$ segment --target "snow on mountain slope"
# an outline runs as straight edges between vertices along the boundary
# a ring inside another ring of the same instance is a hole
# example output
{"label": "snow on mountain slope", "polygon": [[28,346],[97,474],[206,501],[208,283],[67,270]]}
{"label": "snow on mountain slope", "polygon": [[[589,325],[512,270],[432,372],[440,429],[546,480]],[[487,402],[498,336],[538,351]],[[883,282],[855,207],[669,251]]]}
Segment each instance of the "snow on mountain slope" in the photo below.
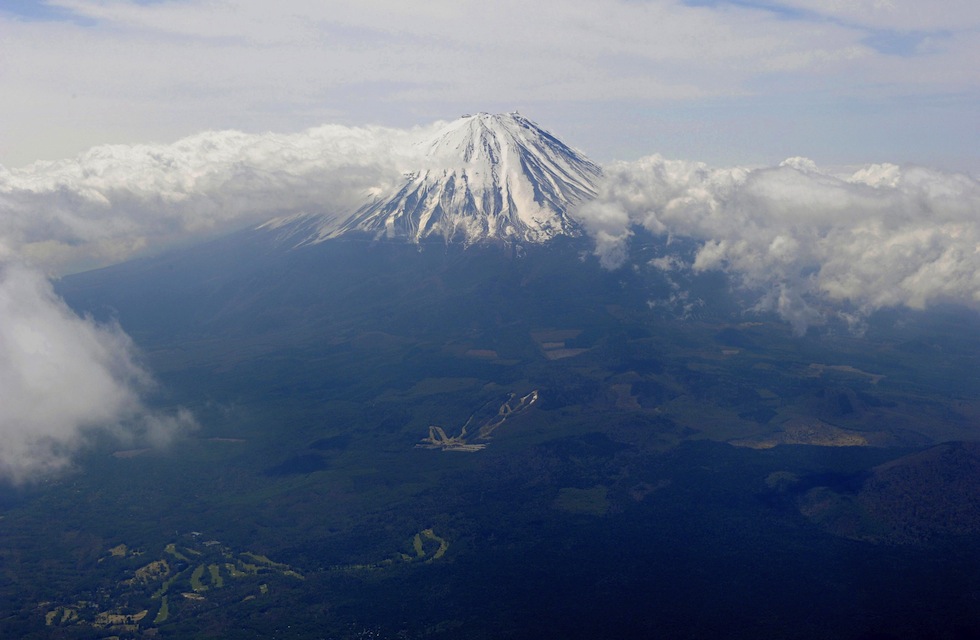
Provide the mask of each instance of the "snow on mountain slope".
{"label": "snow on mountain slope", "polygon": [[519,113],[466,115],[446,125],[433,137],[417,144],[423,159],[419,169],[406,175],[405,181],[399,187],[363,206],[346,220],[331,219],[307,220],[304,226],[313,242],[350,233],[366,233],[378,238],[401,238],[416,242],[430,238],[470,244],[490,239],[544,242],[558,235],[579,235],[578,225],[567,213],[572,206],[596,196],[596,184],[602,169]]}

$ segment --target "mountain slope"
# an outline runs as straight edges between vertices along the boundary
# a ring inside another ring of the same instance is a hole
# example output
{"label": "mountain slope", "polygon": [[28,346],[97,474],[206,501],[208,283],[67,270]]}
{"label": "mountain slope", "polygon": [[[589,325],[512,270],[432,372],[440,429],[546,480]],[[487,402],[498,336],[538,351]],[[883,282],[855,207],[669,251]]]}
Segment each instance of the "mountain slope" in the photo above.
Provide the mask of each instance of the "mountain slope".
{"label": "mountain slope", "polygon": [[578,225],[568,213],[576,204],[594,197],[601,168],[519,113],[497,114],[480,113],[465,116],[445,126],[432,138],[419,143],[423,167],[407,175],[401,185],[384,196],[363,206],[348,220],[327,219],[294,221],[295,231],[310,233],[309,240],[317,241],[350,233],[365,233],[377,238],[393,238],[419,242],[429,238],[468,244],[494,239],[545,242],[559,235],[579,235]]}

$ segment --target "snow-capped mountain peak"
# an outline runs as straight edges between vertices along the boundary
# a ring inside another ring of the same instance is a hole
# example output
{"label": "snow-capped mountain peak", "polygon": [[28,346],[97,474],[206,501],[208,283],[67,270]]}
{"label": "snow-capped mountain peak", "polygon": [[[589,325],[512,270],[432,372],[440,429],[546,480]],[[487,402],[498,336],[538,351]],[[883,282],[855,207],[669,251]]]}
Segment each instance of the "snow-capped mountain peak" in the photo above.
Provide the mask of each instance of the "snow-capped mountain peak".
{"label": "snow-capped mountain peak", "polygon": [[493,239],[544,242],[558,235],[579,235],[578,224],[567,214],[574,205],[595,196],[601,168],[519,113],[497,114],[479,113],[464,116],[443,126],[431,137],[416,143],[421,156],[418,169],[407,174],[399,186],[366,204],[344,223],[328,223],[317,230],[316,240],[352,233],[367,233],[379,238],[401,238],[415,242],[433,238],[469,244]]}

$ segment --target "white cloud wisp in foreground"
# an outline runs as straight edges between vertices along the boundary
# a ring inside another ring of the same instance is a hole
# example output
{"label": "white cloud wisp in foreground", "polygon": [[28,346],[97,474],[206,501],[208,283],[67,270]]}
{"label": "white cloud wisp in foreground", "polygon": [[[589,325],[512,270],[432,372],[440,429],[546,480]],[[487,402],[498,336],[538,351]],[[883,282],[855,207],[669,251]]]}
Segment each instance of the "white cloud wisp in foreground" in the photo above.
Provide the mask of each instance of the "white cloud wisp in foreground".
{"label": "white cloud wisp in foreground", "polygon": [[53,291],[49,282],[37,272],[17,265],[0,265],[0,478],[16,482],[28,481],[62,470],[70,464],[72,454],[85,445],[87,437],[97,431],[109,432],[124,442],[136,441],[149,445],[163,445],[179,433],[196,425],[192,416],[182,408],[171,415],[146,409],[140,396],[153,384],[149,374],[136,361],[131,341],[117,325],[98,325],[73,313]]}
{"label": "white cloud wisp in foreground", "polygon": [[903,306],[919,309],[945,300],[975,306],[980,302],[980,182],[969,176],[924,168],[879,164],[842,174],[823,171],[806,158],[792,158],[775,167],[713,169],[703,164],[650,157],[631,163],[619,163],[605,168],[606,180],[597,199],[581,207],[577,214],[596,243],[596,253],[605,267],[614,268],[623,264],[634,224],[659,235],[691,238],[700,244],[694,259],[687,267],[697,271],[722,269],[747,289],[759,291],[758,309],[776,311],[800,332],[810,323],[821,321],[830,310],[854,321],[882,307]]}

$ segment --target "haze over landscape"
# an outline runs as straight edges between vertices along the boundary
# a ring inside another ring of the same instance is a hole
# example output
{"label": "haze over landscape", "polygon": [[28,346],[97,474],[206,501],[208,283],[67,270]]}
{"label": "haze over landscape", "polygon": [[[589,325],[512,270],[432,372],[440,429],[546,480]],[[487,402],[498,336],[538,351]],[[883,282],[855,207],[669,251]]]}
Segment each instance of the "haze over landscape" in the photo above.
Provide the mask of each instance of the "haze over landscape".
{"label": "haze over landscape", "polygon": [[[575,614],[597,627],[607,598],[628,618],[646,606],[625,593],[673,602],[622,632],[693,638],[723,628],[725,604],[700,627],[685,612],[695,600],[671,595],[600,549],[619,544],[651,562],[667,561],[636,542],[652,535],[670,558],[664,571],[694,591],[715,588],[690,577],[684,538],[734,515],[745,523],[716,570],[740,580],[736,559],[813,544],[795,563],[815,572],[814,597],[829,615],[823,628],[785,602],[778,613],[748,612],[729,635],[837,633],[855,619],[854,637],[954,636],[980,627],[974,607],[980,508],[972,494],[979,427],[980,184],[976,151],[980,9],[967,1],[826,3],[806,0],[570,3],[357,3],[53,0],[0,6],[0,171],[0,462],[11,569],[0,585],[7,633],[122,634],[228,634],[239,614],[259,638],[297,611],[295,636],[361,637],[369,632],[416,637],[534,637],[574,605],[555,596],[540,623],[530,624],[523,604],[503,598],[496,616],[480,617],[462,594],[447,613],[396,608],[389,595],[419,583],[443,594],[495,561],[521,567],[523,554],[544,553],[537,578],[546,583],[570,571],[590,604]],[[134,518],[111,522],[75,502],[63,513],[54,578],[33,581],[31,542],[46,525],[40,504],[67,504],[73,491],[122,505],[146,501],[175,533],[148,530]],[[927,623],[902,604],[922,595],[874,593],[850,610],[862,579],[884,576],[879,544],[924,545],[894,565],[931,581],[928,566],[958,567],[929,602],[947,621]],[[492,528],[510,490],[529,500],[506,531]],[[796,578],[781,576],[729,606],[752,609]],[[593,558],[574,570],[558,548],[587,546]],[[860,549],[862,570],[816,568]],[[119,482],[131,457],[146,462],[142,481]],[[315,612],[299,578],[329,595]],[[478,463],[435,461],[451,450],[480,456]],[[546,552],[531,542],[539,525],[556,541]],[[203,514],[197,482],[218,486]],[[660,512],[678,518],[650,530]],[[456,481],[443,504],[434,495]]]}

